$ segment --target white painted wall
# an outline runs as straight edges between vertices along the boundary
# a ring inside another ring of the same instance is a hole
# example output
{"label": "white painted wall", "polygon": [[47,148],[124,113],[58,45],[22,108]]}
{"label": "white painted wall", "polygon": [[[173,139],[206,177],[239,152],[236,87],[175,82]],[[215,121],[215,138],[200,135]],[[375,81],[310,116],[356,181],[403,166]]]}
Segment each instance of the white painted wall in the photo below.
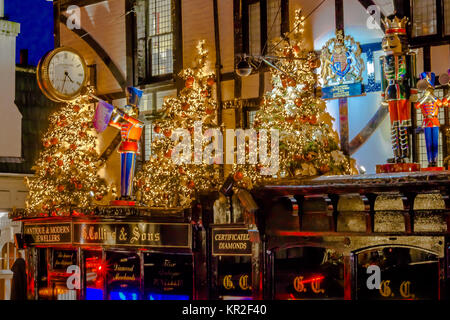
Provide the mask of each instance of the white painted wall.
{"label": "white painted wall", "polygon": [[364,7],[356,0],[343,0],[344,6],[344,20],[345,32],[347,35],[351,35],[354,39],[362,44],[372,43],[377,42],[381,42],[384,35],[381,29],[375,29],[369,28],[367,24],[370,17],[371,17],[366,11]]}
{"label": "white painted wall", "polygon": [[0,115],[3,120],[0,129],[0,157],[21,157],[21,122],[22,116],[14,102],[15,98],[15,61],[16,37],[20,31],[20,24],[4,20],[0,20],[0,108]]}

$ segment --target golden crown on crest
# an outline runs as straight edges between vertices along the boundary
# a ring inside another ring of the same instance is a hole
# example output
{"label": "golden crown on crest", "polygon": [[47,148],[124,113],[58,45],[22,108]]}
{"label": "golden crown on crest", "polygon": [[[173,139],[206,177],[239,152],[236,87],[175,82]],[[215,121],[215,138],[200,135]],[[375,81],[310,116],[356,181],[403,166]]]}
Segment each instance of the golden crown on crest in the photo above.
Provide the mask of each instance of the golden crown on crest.
{"label": "golden crown on crest", "polygon": [[409,21],[408,17],[404,17],[400,19],[396,16],[392,19],[390,19],[386,17],[383,21],[384,26],[385,25],[386,29],[386,33],[395,34],[402,34],[406,35],[407,34],[406,27]]}

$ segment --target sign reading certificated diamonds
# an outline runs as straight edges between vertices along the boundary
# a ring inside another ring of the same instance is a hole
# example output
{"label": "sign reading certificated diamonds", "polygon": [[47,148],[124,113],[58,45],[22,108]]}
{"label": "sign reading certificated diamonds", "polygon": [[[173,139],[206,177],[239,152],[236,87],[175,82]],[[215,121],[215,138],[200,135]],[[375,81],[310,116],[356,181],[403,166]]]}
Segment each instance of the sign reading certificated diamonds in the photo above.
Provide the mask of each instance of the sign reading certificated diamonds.
{"label": "sign reading certificated diamonds", "polygon": [[249,237],[248,230],[244,228],[214,228],[212,233],[213,237],[212,239],[213,245],[213,255],[251,255],[252,251],[251,242]]}

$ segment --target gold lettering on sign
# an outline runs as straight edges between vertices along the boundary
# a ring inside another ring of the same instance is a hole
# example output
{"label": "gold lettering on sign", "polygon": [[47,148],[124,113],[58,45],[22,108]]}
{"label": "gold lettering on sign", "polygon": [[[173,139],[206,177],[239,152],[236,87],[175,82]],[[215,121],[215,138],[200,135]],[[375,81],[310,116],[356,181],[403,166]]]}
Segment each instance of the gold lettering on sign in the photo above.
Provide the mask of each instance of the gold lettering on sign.
{"label": "gold lettering on sign", "polygon": [[126,241],[127,239],[127,232],[126,234],[125,229],[123,226],[120,231],[119,240],[122,241]]}
{"label": "gold lettering on sign", "polygon": [[320,278],[315,278],[311,283],[311,288],[313,292],[317,294],[320,293],[324,293],[324,289],[322,289],[320,288],[320,284],[322,279]]}
{"label": "gold lettering on sign", "polygon": [[230,275],[226,275],[223,280],[223,284],[225,289],[228,290],[234,289],[234,285],[231,278],[233,277]]}
{"label": "gold lettering on sign", "polygon": [[116,233],[100,226],[92,226],[87,225],[89,226],[82,226],[81,233],[82,240],[91,241],[114,241],[116,237]]}
{"label": "gold lettering on sign", "polygon": [[303,281],[303,276],[296,276],[294,280],[294,289],[298,292],[300,293],[305,292],[307,291]]}
{"label": "gold lettering on sign", "polygon": [[62,240],[62,236],[66,234],[70,234],[70,226],[64,225],[49,225],[47,226],[25,226],[24,233],[33,235],[35,238],[35,242],[47,243],[50,242],[59,242]]}
{"label": "gold lettering on sign", "polygon": [[324,293],[326,291],[319,286],[321,286],[321,282],[324,278],[324,276],[319,275],[321,276],[316,276],[312,278],[306,279],[305,281],[303,276],[299,276],[295,277],[293,283],[295,291],[300,292],[298,293],[307,292],[307,290],[305,284],[310,283],[312,292],[316,294]]}
{"label": "gold lettering on sign", "polygon": [[379,291],[380,291],[380,293],[383,297],[387,297],[394,296],[394,294],[392,292],[390,286],[389,288],[390,280],[383,280],[381,283]]}
{"label": "gold lettering on sign", "polygon": [[132,244],[136,242],[136,243],[140,241],[145,242],[145,241],[156,242],[160,241],[160,233],[141,232],[138,226],[135,226],[132,231],[132,236],[130,240],[131,245]]}
{"label": "gold lettering on sign", "polygon": [[411,282],[409,281],[403,281],[401,285],[400,286],[400,293],[402,297],[409,299],[414,299],[416,295],[410,292]]}
{"label": "gold lettering on sign", "polygon": [[248,284],[248,277],[249,279],[248,275],[242,275],[239,280],[239,285],[242,290],[251,290],[251,288]]}
{"label": "gold lettering on sign", "polygon": [[136,279],[134,275],[128,275],[124,274],[122,275],[119,273],[118,273],[114,275],[113,280],[118,281],[135,281]]}
{"label": "gold lettering on sign", "polygon": [[250,241],[249,234],[221,234],[219,233],[215,235],[215,240],[220,241]]}
{"label": "gold lettering on sign", "polygon": [[129,267],[123,266],[121,266],[117,264],[115,264],[113,269],[115,270],[113,271],[120,271],[129,272],[133,272],[134,270],[134,265]]}

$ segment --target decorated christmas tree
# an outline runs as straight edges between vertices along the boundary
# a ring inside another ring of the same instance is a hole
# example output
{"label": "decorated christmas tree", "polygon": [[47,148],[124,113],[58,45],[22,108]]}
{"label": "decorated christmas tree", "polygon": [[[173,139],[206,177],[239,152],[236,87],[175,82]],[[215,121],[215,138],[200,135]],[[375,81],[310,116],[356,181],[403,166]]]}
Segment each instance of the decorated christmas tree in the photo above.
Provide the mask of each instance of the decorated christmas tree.
{"label": "decorated christmas tree", "polygon": [[219,167],[215,163],[220,163],[221,159],[217,158],[214,152],[210,152],[213,143],[220,143],[217,135],[220,131],[217,125],[217,106],[213,94],[215,82],[215,74],[208,69],[208,52],[205,48],[205,41],[200,41],[197,46],[197,55],[193,67],[181,71],[179,75],[185,82],[185,86],[179,93],[178,97],[166,99],[162,107],[164,116],[153,123],[151,154],[150,159],[144,165],[142,170],[138,172],[135,181],[138,197],[143,204],[154,207],[185,207],[189,206],[198,193],[218,189],[220,180]]}
{"label": "decorated christmas tree", "polygon": [[108,192],[107,184],[98,174],[99,169],[104,165],[103,161],[99,160],[99,155],[96,150],[97,133],[93,129],[92,120],[94,112],[94,106],[89,101],[88,96],[82,96],[71,102],[66,104],[61,109],[50,116],[49,127],[42,140],[43,148],[33,168],[35,175],[26,179],[29,191],[26,208],[30,215],[39,214],[47,215],[50,211],[53,215],[65,215],[74,210],[81,210],[90,208],[103,198]]}
{"label": "decorated christmas tree", "polygon": [[300,11],[297,11],[293,32],[277,43],[275,56],[281,57],[275,62],[277,69],[272,68],[272,83],[273,89],[265,95],[260,109],[255,116],[254,126],[258,131],[274,129],[279,130],[279,171],[273,176],[261,175],[261,165],[251,166],[247,165],[235,166],[235,181],[246,175],[254,182],[260,181],[274,177],[280,178],[307,177],[321,175],[337,175],[353,173],[353,161],[344,155],[340,150],[339,136],[332,126],[333,119],[326,110],[326,104],[316,93],[320,91],[316,87],[318,80],[315,70],[320,66],[320,61],[314,52],[309,51],[302,47],[302,39],[304,19]]}

